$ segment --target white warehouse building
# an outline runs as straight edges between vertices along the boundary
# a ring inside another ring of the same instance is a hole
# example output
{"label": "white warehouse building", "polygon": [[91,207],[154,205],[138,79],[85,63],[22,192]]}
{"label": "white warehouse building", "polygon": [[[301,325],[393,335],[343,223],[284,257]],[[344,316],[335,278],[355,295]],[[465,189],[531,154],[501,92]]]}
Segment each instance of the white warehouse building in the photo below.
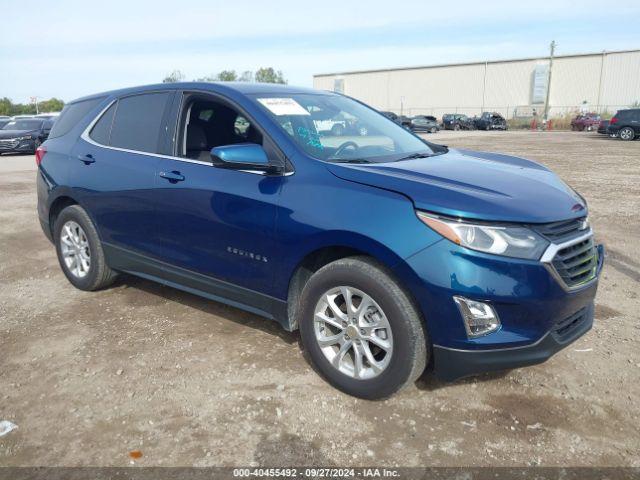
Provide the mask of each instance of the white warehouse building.
{"label": "white warehouse building", "polygon": [[[314,88],[337,91],[358,99],[379,110],[408,115],[424,114],[439,117],[446,113],[461,113],[473,116],[485,111],[499,112],[507,118],[530,117],[534,113],[543,114],[549,77],[549,57],[531,58],[347,72],[314,75]],[[549,117],[581,111],[610,112],[640,104],[640,49],[586,54],[555,56],[552,63],[549,96]]]}

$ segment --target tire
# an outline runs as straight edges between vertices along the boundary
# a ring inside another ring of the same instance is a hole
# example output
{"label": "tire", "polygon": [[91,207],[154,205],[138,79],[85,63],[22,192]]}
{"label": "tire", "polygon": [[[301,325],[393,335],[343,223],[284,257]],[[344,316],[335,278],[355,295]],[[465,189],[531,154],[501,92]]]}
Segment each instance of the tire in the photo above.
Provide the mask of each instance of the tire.
{"label": "tire", "polygon": [[634,139],[635,137],[635,132],[633,128],[629,127],[622,127],[618,132],[618,137],[623,140],[626,141],[630,141]]}
{"label": "tire", "polygon": [[[90,291],[98,290],[108,286],[117,278],[117,273],[109,268],[105,261],[104,252],[97,232],[90,218],[84,209],[78,205],[72,205],[62,210],[56,220],[54,227],[54,237],[59,263],[65,275],[72,285],[81,290]],[[78,267],[78,257],[88,260],[85,268],[85,262],[80,262],[82,266]],[[73,251],[70,253],[62,253],[65,249]],[[73,231],[73,235],[69,236],[69,230]]]}
{"label": "tire", "polygon": [[459,124],[455,124],[453,127],[454,132],[455,131],[459,131],[460,130],[460,126]]}
{"label": "tire", "polygon": [[[381,399],[389,396],[415,381],[423,372],[430,356],[425,325],[417,308],[384,266],[366,257],[348,257],[328,264],[313,274],[305,286],[301,295],[298,322],[304,347],[313,365],[330,384],[347,394],[366,399]],[[346,317],[345,294],[351,297],[353,307],[360,307],[364,298],[372,300],[363,312],[351,311],[354,317]],[[327,304],[331,295],[335,295],[334,308],[340,308],[340,317]],[[322,348],[319,337],[338,340]],[[362,352],[361,361],[357,369],[356,350]],[[350,321],[355,317],[359,318],[355,324]],[[329,317],[330,324],[321,319]],[[376,337],[376,342],[365,340]],[[385,343],[387,348],[377,347]],[[342,348],[345,353],[339,357]],[[371,357],[365,354],[366,349]]]}

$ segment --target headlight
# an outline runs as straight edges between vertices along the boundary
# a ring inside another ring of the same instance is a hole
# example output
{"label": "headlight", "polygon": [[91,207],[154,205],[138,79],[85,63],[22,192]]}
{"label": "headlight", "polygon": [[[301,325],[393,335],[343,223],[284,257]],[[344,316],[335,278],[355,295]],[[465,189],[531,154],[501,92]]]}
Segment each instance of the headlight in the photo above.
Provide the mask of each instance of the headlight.
{"label": "headlight", "polygon": [[32,136],[30,135],[24,135],[26,136],[18,137],[19,142],[20,141],[33,139],[32,138]]}
{"label": "headlight", "polygon": [[512,257],[536,260],[540,258],[548,246],[549,242],[528,228],[511,225],[473,223],[426,213],[418,211],[417,215],[425,224],[449,240],[459,245],[475,250],[487,253]]}

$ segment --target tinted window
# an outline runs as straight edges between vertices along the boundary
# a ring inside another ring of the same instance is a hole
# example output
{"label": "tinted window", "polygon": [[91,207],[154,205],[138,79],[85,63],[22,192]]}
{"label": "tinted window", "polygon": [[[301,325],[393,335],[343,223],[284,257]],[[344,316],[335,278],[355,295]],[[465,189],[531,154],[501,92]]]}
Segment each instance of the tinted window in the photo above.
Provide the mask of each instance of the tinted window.
{"label": "tinted window", "polygon": [[90,132],[90,137],[95,141],[103,145],[109,145],[112,123],[117,103],[114,103],[101,117]]}
{"label": "tinted window", "polygon": [[4,130],[34,130],[42,128],[43,120],[31,120],[27,119],[25,120],[18,120],[10,122],[3,127]]}
{"label": "tinted window", "polygon": [[111,132],[111,146],[132,150],[154,153],[158,152],[158,143],[162,120],[171,92],[144,94],[124,98],[119,100]]}
{"label": "tinted window", "polygon": [[96,106],[100,102],[105,98],[103,97],[97,98],[66,105],[55,123],[49,135],[50,138],[59,137],[66,134]]}

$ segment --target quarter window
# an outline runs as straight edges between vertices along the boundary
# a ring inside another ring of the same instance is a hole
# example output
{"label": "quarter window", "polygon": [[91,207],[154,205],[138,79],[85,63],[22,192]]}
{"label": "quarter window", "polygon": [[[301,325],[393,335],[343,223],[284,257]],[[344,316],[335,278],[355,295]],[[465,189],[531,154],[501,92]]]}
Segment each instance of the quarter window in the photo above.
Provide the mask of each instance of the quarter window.
{"label": "quarter window", "polygon": [[101,97],[73,103],[72,103],[65,106],[50,132],[49,137],[50,138],[60,137],[66,134],[77,125],[79,121],[83,119],[98,103],[102,101],[106,97]]}
{"label": "quarter window", "polygon": [[90,137],[95,141],[103,145],[110,145],[110,134],[117,103],[114,102],[101,117],[90,132]]}
{"label": "quarter window", "polygon": [[126,97],[119,100],[111,131],[110,142],[111,146],[130,150],[153,153],[158,153],[158,146],[161,130],[163,117],[171,96],[171,92],[144,94]]}

